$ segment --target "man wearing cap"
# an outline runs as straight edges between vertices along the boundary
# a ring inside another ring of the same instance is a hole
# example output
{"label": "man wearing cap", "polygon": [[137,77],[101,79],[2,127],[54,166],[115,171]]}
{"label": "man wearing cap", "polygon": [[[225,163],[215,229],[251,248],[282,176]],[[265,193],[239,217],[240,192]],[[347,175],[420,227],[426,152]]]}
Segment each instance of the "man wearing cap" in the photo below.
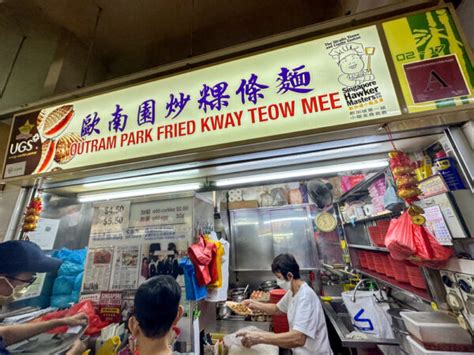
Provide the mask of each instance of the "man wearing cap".
{"label": "man wearing cap", "polygon": [[[15,300],[15,297],[34,282],[36,278],[36,273],[53,272],[57,270],[61,264],[62,260],[48,256],[33,242],[16,240],[0,243],[0,305],[4,305]],[[81,313],[71,317],[29,324],[23,324],[4,326],[0,326],[0,355],[9,354],[5,347],[16,343],[53,329],[59,326],[75,326],[87,324],[87,316]],[[78,342],[75,346],[76,351],[67,353],[72,354],[80,353],[80,345]]]}

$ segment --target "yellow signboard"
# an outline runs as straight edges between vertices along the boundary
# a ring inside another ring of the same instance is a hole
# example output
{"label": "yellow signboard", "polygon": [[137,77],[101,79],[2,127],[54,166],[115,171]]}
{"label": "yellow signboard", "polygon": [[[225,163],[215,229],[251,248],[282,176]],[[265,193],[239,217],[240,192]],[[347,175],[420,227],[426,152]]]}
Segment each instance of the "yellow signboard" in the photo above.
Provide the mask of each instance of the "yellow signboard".
{"label": "yellow signboard", "polygon": [[313,131],[327,127],[339,127],[356,122],[373,120],[399,115],[400,109],[376,26],[371,26],[323,38],[309,41],[236,60],[100,95],[16,116],[13,123],[4,172],[4,178],[84,167],[94,165],[149,157],[227,144],[239,144],[258,139],[268,139],[290,133]]}
{"label": "yellow signboard", "polygon": [[409,112],[417,112],[458,105],[468,104],[473,102],[474,71],[473,66],[464,43],[447,7],[435,10],[416,14],[383,23],[384,30],[401,87]]}

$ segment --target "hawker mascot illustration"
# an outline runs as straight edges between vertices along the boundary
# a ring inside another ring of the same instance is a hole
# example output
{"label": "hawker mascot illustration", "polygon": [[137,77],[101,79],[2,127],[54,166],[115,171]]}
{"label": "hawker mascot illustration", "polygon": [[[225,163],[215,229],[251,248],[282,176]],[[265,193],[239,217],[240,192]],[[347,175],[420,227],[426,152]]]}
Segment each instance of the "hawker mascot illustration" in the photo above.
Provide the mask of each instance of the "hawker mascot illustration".
{"label": "hawker mascot illustration", "polygon": [[[365,47],[359,43],[347,43],[334,48],[328,53],[337,63],[342,73],[338,78],[338,81],[343,85],[349,87],[361,84],[365,82],[374,80],[375,78],[371,68],[371,57],[375,51],[375,47]],[[365,55],[367,58],[367,67],[364,59]]]}

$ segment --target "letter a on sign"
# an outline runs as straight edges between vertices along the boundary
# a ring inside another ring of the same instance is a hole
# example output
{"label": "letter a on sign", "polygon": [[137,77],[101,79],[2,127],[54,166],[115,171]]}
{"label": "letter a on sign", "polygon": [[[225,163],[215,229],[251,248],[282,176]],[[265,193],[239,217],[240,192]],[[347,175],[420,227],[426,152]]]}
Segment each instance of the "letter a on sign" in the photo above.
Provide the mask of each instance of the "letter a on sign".
{"label": "letter a on sign", "polygon": [[448,99],[461,96],[470,95],[468,87],[456,57],[455,55],[449,55],[415,62],[404,65],[404,69],[407,81],[414,103],[418,103]]}
{"label": "letter a on sign", "polygon": [[[447,88],[451,86],[436,72],[437,71],[432,70],[429,75],[428,82],[425,91],[430,91],[435,90],[441,88]],[[434,86],[435,88],[432,87]]]}

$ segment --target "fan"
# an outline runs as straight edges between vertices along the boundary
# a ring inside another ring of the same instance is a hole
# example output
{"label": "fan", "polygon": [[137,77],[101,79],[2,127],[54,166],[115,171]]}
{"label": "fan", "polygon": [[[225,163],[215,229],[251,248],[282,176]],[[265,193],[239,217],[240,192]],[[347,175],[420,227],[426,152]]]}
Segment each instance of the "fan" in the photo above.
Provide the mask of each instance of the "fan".
{"label": "fan", "polygon": [[333,188],[330,183],[325,183],[319,179],[314,179],[307,182],[307,187],[309,195],[313,201],[318,207],[321,210],[332,205],[333,201],[333,196],[331,191]]}
{"label": "fan", "polygon": [[331,191],[333,187],[330,183],[325,183],[319,179],[309,180],[307,184],[308,193],[312,201],[316,204],[318,208],[321,212],[316,215],[315,220],[315,224],[319,231],[324,232],[331,232],[335,230],[337,226],[337,222],[333,214],[326,212],[325,209],[332,206],[333,202],[333,196]]}

